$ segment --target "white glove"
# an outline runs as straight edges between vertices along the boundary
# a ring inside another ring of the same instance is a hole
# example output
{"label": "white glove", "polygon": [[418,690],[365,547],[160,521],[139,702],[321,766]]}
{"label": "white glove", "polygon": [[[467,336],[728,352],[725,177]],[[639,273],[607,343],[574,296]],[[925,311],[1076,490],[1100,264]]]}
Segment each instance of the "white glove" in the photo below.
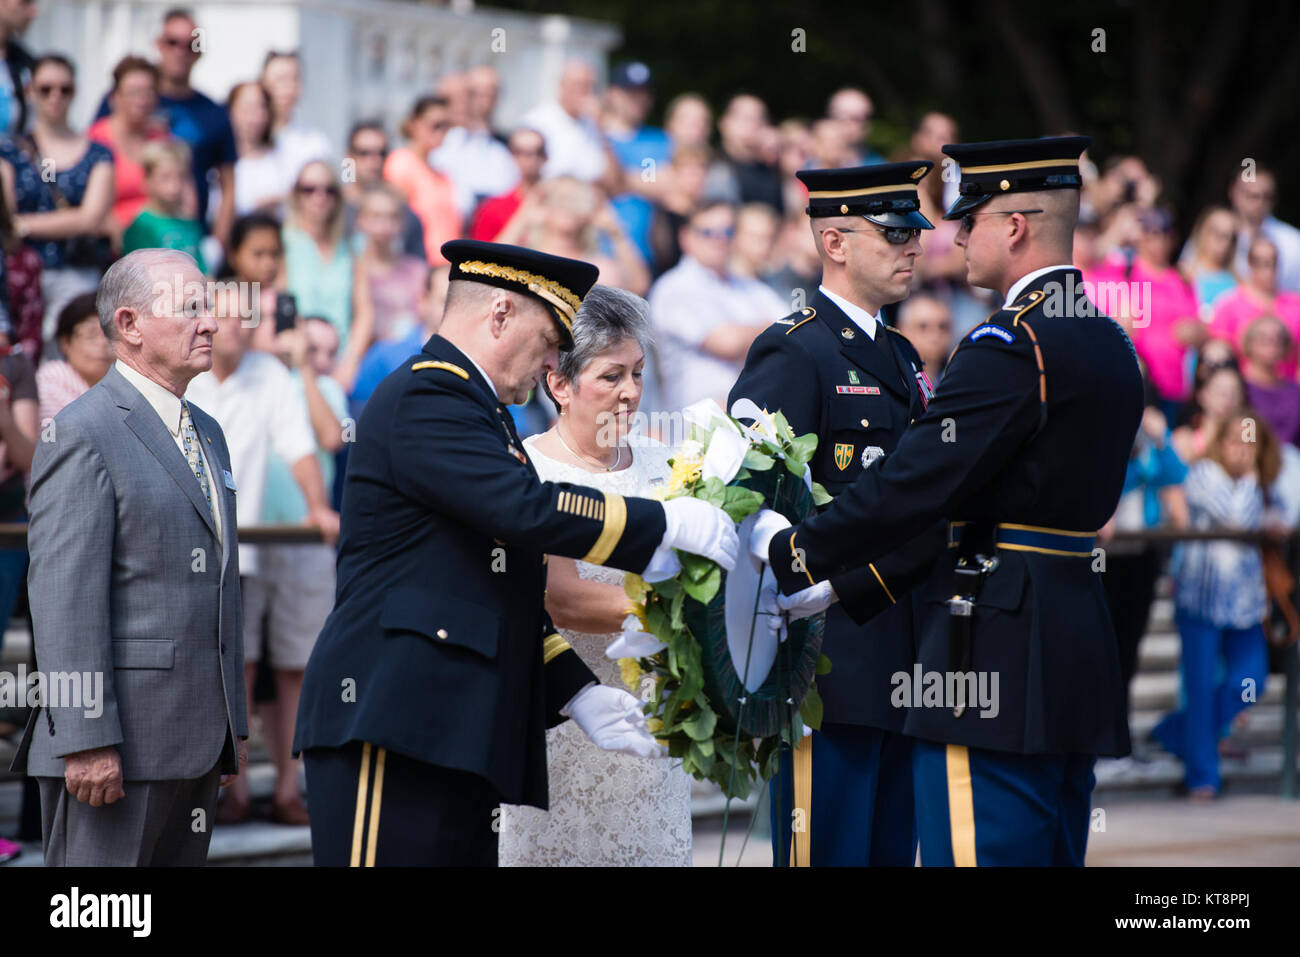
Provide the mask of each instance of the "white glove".
{"label": "white glove", "polygon": [[594,744],[602,749],[642,757],[666,757],[667,749],[656,741],[647,728],[642,702],[624,690],[605,685],[593,684],[579,692],[564,709]]}
{"label": "white glove", "polygon": [[749,538],[749,546],[751,554],[758,561],[765,564],[769,563],[769,552],[771,539],[779,532],[791,525],[790,521],[779,513],[769,509],[763,509],[759,514],[751,530]]}
{"label": "white glove", "polygon": [[622,634],[607,647],[605,654],[609,660],[618,660],[624,658],[647,658],[665,649],[667,645],[656,638],[641,627],[640,619],[636,615],[628,614],[622,624]]}
{"label": "white glove", "polygon": [[670,566],[663,553],[672,558],[670,550],[675,548],[707,558],[729,572],[734,568],[739,546],[735,524],[723,510],[702,500],[690,498],[679,498],[663,502],[666,525],[665,534],[660,546],[642,576],[648,581],[657,581],[677,573],[675,567],[665,575],[663,571]]}
{"label": "white glove", "polygon": [[828,580],[824,580],[816,584],[789,596],[780,593],[776,599],[777,607],[787,615],[789,621],[794,621],[821,613],[839,599]]}
{"label": "white glove", "polygon": [[780,599],[777,582],[769,567],[765,565],[762,570],[762,577],[756,611],[760,617],[765,617],[769,630],[778,635],[778,642],[784,642],[788,636],[787,619],[779,605]]}

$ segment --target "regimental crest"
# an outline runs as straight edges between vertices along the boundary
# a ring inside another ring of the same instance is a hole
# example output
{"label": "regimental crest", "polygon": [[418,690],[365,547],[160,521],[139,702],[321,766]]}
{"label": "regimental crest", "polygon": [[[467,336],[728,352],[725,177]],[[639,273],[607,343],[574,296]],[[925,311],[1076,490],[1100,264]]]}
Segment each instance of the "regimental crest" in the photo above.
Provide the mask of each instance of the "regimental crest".
{"label": "regimental crest", "polygon": [[848,371],[849,384],[854,385],[859,385],[860,383],[859,377],[856,371],[850,368]]}
{"label": "regimental crest", "polygon": [[845,471],[853,459],[854,445],[847,443],[837,443],[834,448],[834,455],[835,463],[840,471]]}

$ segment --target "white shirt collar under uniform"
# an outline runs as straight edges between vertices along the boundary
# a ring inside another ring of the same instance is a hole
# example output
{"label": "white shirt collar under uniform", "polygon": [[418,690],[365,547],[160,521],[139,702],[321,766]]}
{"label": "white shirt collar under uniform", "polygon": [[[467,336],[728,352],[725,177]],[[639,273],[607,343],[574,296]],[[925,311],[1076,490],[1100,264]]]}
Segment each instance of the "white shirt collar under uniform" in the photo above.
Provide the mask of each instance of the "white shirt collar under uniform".
{"label": "white shirt collar under uniform", "polygon": [[864,309],[848,301],[842,297],[826,289],[825,285],[819,285],[819,291],[834,303],[858,326],[874,341],[878,324],[882,322],[878,316],[873,316]]}
{"label": "white shirt collar under uniform", "polygon": [[1003,308],[1009,308],[1017,299],[1022,291],[1027,287],[1037,278],[1047,273],[1064,269],[1071,269],[1076,268],[1071,264],[1063,264],[1044,267],[1027,274],[1019,279],[1009,288]]}
{"label": "white shirt collar under uniform", "polygon": [[174,439],[180,435],[182,406],[181,399],[164,387],[118,359],[115,363],[115,367],[123,377],[139,391],[155,410]]}
{"label": "white shirt collar under uniform", "polygon": [[499,400],[499,395],[492,380],[481,366],[467,353],[461,351],[488,384],[493,396]]}

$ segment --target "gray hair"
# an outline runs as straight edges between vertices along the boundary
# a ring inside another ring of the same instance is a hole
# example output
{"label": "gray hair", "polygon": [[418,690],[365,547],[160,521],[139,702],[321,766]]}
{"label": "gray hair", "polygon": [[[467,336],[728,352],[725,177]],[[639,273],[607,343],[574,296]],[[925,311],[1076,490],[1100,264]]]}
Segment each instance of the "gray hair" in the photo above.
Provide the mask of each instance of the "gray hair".
{"label": "gray hair", "polygon": [[592,360],[602,353],[629,338],[635,339],[648,356],[653,341],[650,333],[648,304],[645,299],[624,290],[604,285],[594,285],[583,299],[573,326],[573,348],[559,353],[558,373],[571,383],[575,382]]}
{"label": "gray hair", "polygon": [[179,250],[148,248],[131,252],[114,262],[102,277],[97,291],[95,305],[101,328],[109,341],[116,341],[117,335],[114,318],[117,309],[125,307],[144,312],[150,309],[159,297],[158,281],[151,268],[159,262],[176,259],[198,270],[197,262],[188,254]]}

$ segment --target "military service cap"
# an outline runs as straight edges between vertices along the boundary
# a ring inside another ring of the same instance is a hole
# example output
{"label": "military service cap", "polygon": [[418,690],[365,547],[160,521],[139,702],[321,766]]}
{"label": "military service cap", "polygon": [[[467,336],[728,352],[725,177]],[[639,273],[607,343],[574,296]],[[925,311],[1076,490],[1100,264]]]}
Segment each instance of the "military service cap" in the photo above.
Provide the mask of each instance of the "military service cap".
{"label": "military service cap", "polygon": [[803,170],[795,173],[808,189],[809,203],[806,212],[812,218],[845,215],[861,215],[869,221],[886,228],[894,227],[932,229],[933,225],[921,213],[917,184],[934,165],[926,160],[835,169]]}
{"label": "military service cap", "polygon": [[441,253],[450,263],[449,280],[465,280],[479,282],[530,295],[548,305],[562,333],[562,348],[572,346],[572,326],[582,299],[597,279],[599,268],[587,262],[548,254],[512,245],[458,239],[443,243]]}
{"label": "military service cap", "polygon": [[945,221],[959,219],[994,196],[1007,193],[1062,189],[1080,189],[1082,182],[1078,158],[1091,142],[1087,135],[944,145],[943,152],[954,159],[960,167],[959,197],[944,216]]}

